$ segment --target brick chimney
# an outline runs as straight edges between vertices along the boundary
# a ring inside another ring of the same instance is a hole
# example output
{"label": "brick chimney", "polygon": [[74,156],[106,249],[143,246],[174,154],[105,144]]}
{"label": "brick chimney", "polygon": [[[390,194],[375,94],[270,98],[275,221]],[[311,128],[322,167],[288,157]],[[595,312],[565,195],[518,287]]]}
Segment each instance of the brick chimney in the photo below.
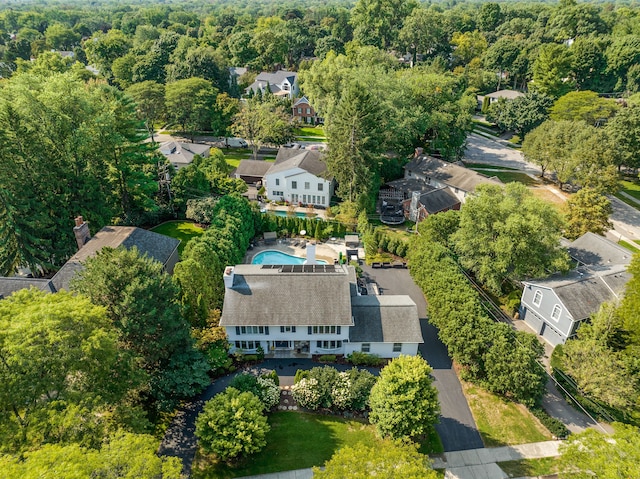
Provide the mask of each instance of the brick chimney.
{"label": "brick chimney", "polygon": [[84,220],[82,216],[77,216],[75,219],[75,226],[73,229],[76,240],[77,241],[78,249],[80,249],[88,242],[91,237],[88,225]]}

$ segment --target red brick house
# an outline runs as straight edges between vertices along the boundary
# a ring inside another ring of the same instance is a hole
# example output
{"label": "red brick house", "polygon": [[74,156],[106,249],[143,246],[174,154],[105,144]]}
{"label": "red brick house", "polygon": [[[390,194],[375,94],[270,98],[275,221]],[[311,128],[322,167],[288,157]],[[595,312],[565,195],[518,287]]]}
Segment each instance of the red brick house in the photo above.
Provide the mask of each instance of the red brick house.
{"label": "red brick house", "polygon": [[319,117],[307,98],[304,96],[297,100],[292,107],[293,111],[293,118],[301,123],[315,125],[323,123],[323,118]]}

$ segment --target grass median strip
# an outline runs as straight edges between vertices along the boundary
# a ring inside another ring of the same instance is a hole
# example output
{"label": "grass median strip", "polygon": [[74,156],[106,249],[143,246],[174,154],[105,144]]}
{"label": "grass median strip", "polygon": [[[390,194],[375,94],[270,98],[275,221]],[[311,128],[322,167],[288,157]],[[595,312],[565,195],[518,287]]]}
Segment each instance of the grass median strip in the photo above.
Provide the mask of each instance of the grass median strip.
{"label": "grass median strip", "polygon": [[527,477],[534,477],[555,474],[559,472],[559,459],[556,457],[548,457],[550,458],[530,459],[523,459],[498,463],[498,465],[510,478]]}

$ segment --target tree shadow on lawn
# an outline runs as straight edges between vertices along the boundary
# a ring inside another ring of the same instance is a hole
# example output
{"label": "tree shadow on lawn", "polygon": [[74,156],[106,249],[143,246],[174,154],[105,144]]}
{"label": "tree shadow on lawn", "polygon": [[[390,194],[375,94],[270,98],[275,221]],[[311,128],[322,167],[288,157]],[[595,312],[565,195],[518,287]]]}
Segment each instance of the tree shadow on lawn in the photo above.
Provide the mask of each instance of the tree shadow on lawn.
{"label": "tree shadow on lawn", "polygon": [[227,464],[215,462],[212,458],[206,457],[199,450],[192,473],[193,479],[214,478],[230,478],[322,466],[340,448],[360,442],[374,447],[378,442],[373,426],[356,420],[347,420],[339,417],[290,411],[270,413],[269,418],[271,429],[267,436],[267,446],[260,452],[231,467]]}

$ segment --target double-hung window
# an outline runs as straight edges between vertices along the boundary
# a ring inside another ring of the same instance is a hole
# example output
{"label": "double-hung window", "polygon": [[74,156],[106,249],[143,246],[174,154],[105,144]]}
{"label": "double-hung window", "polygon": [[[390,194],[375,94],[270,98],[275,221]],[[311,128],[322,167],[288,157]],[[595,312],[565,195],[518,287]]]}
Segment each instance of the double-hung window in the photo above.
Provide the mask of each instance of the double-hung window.
{"label": "double-hung window", "polygon": [[337,349],[342,347],[342,341],[337,341],[334,340],[330,341],[317,341],[317,348],[322,349]]}
{"label": "double-hung window", "polygon": [[315,334],[341,334],[341,326],[308,326],[308,335]]}
{"label": "double-hung window", "polygon": [[533,304],[536,306],[540,306],[542,297],[542,293],[540,290],[536,290],[535,294],[534,292]]}
{"label": "double-hung window", "polygon": [[295,333],[296,331],[296,327],[294,326],[281,326],[280,328],[280,332],[283,333],[287,332],[291,332]]}
{"label": "double-hung window", "polygon": [[269,335],[269,326],[236,326],[236,335],[255,334],[262,334]]}

